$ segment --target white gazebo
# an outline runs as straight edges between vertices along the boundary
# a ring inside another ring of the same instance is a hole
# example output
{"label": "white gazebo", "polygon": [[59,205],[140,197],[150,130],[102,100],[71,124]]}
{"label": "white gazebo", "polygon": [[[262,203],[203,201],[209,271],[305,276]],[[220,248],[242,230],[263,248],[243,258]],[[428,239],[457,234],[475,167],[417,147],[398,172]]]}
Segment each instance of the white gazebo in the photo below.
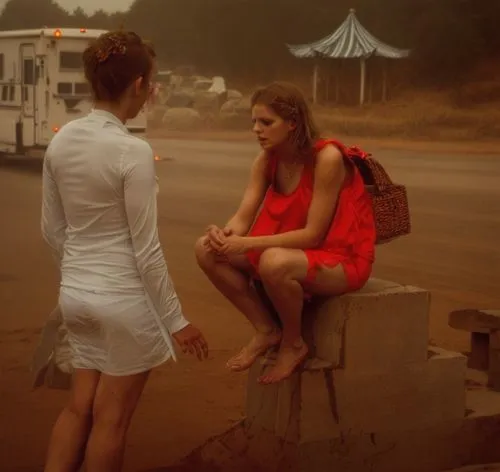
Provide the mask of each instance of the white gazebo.
{"label": "white gazebo", "polygon": [[[398,49],[382,42],[368,31],[357,19],[355,10],[351,9],[347,18],[335,32],[313,43],[296,45],[287,44],[288,49],[295,57],[302,58],[353,59],[359,59],[361,64],[360,105],[364,104],[365,100],[366,78],[366,60],[374,56],[390,59],[401,59],[409,56],[410,51],[405,49]],[[313,79],[313,101],[317,103],[318,62],[316,61],[314,66]],[[384,97],[386,86],[386,74],[384,74]]]}

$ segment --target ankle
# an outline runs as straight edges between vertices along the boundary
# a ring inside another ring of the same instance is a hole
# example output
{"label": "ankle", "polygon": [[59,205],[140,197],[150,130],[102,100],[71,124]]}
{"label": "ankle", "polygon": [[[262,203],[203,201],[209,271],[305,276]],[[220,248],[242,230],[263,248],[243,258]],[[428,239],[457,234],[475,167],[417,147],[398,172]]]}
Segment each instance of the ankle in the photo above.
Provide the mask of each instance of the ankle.
{"label": "ankle", "polygon": [[266,336],[273,335],[277,335],[282,334],[280,330],[277,326],[273,325],[256,325],[255,328],[257,334],[266,335]]}

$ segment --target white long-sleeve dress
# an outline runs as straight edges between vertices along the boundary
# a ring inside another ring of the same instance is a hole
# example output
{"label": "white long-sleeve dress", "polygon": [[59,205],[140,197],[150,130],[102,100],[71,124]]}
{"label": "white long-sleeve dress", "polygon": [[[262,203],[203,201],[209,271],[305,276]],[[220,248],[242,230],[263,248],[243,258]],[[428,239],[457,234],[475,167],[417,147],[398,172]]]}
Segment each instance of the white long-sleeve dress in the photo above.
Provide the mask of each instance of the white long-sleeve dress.
{"label": "white long-sleeve dress", "polygon": [[175,356],[171,335],[187,325],[176,293],[170,278],[158,237],[157,220],[156,178],[153,152],[148,143],[130,134],[118,118],[103,110],[93,110],[89,115],[65,125],[53,139],[46,153],[43,174],[42,234],[60,263],[61,279],[59,303],[71,346],[74,369],[94,369],[109,375],[131,375],[148,370]]}

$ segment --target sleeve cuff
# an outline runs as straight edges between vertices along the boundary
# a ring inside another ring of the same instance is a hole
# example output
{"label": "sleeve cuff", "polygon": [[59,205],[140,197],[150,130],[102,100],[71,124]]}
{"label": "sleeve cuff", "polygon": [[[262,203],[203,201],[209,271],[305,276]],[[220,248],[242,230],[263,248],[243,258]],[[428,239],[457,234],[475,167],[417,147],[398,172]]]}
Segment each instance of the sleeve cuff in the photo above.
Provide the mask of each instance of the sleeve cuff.
{"label": "sleeve cuff", "polygon": [[190,322],[181,314],[172,319],[169,324],[169,331],[172,335],[180,331],[190,324]]}

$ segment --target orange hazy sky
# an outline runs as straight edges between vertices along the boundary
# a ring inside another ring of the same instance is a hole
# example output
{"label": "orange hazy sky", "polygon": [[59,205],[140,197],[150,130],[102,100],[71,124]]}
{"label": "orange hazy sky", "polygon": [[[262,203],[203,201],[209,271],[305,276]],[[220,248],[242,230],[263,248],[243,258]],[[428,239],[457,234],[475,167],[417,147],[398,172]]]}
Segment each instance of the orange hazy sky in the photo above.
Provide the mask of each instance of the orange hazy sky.
{"label": "orange hazy sky", "polygon": [[125,10],[132,4],[133,0],[105,0],[107,1],[99,0],[57,0],[58,3],[66,9],[71,10],[75,9],[78,6],[80,6],[88,12],[92,12],[99,9],[103,9],[106,11],[110,11]]}

